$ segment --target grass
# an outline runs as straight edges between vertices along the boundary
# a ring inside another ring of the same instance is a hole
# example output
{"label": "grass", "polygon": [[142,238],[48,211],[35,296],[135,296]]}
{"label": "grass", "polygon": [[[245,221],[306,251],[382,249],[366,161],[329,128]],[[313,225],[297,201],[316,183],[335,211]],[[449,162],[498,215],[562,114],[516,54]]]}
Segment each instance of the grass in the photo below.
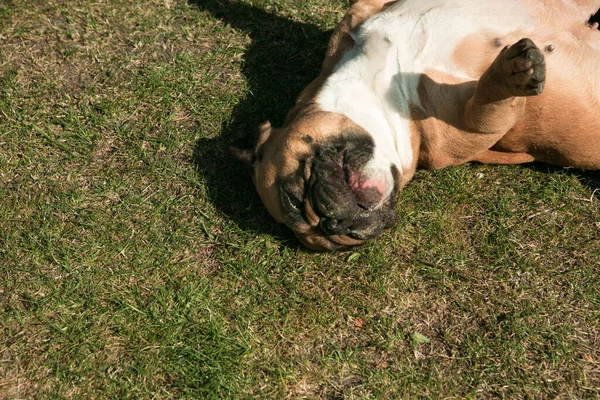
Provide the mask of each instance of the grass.
{"label": "grass", "polygon": [[420,171],[399,198],[399,224],[376,241],[347,254],[313,254],[302,249],[287,230],[272,221],[242,170],[225,152],[226,144],[269,118],[278,127],[300,90],[317,74],[329,32],[344,12],[345,2],[335,0],[208,0],[3,1],[0,7],[0,398],[215,398],[600,398],[600,174],[537,165],[508,167],[469,165],[438,171]]}

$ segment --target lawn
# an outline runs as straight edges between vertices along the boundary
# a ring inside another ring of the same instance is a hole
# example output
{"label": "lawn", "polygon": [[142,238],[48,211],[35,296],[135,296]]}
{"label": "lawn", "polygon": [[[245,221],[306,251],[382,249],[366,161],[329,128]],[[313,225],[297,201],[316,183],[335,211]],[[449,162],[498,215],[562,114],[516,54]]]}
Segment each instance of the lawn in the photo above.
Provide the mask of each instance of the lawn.
{"label": "lawn", "polygon": [[298,92],[317,75],[330,31],[343,14],[346,4],[341,0],[0,0],[0,399],[48,399],[205,398],[210,399],[589,398],[600,398],[600,173],[536,165],[508,166],[469,165],[437,171],[420,171],[399,197],[397,226],[369,244],[346,253],[317,254],[304,250],[285,227],[276,224],[265,210],[243,168],[226,153],[227,144],[268,119],[279,127]]}

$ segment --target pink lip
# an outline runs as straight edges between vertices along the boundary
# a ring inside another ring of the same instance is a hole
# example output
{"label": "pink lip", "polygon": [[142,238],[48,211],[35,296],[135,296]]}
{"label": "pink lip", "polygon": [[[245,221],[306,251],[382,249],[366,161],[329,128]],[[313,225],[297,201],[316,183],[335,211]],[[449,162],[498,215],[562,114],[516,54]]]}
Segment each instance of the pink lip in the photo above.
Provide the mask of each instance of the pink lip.
{"label": "pink lip", "polygon": [[377,189],[381,194],[383,194],[385,190],[385,185],[380,181],[373,179],[369,179],[363,183],[360,187],[361,189],[365,189],[373,187]]}
{"label": "pink lip", "polygon": [[357,199],[357,202],[366,208],[369,208],[378,204],[386,190],[386,186],[384,182],[374,178],[368,178],[360,171],[351,171],[348,177],[348,185],[355,195]]}

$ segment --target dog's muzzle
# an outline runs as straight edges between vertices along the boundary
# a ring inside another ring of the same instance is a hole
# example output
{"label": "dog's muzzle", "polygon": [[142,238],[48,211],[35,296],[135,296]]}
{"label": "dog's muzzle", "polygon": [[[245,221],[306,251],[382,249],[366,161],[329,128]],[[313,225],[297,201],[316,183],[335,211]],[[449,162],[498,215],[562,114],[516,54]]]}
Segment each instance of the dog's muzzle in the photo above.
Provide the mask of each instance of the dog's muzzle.
{"label": "dog's muzzle", "polygon": [[[301,241],[310,247],[320,250],[338,250],[363,243],[378,236],[395,222],[394,204],[397,191],[398,173],[394,165],[384,174],[391,174],[393,182],[388,179],[379,179],[375,176],[365,173],[364,167],[373,155],[373,146],[365,146],[351,140],[339,145],[323,145],[316,149],[313,158],[309,160],[310,176],[307,181],[303,180],[294,182],[289,181],[281,186],[281,200],[284,210],[292,212],[302,209],[301,218],[312,227],[307,231],[294,229],[294,224],[289,224]],[[303,195],[299,194],[301,185],[304,185]]]}
{"label": "dog's muzzle", "polygon": [[308,199],[316,213],[320,218],[319,226],[327,236],[344,235],[360,240],[367,240],[376,237],[395,222],[395,214],[393,208],[386,204],[380,205],[384,192],[378,183],[368,184],[368,178],[365,183],[361,178],[362,173],[361,169],[367,160],[363,160],[363,153],[346,150],[340,152],[330,146],[319,151],[314,161],[313,171],[309,185]]}

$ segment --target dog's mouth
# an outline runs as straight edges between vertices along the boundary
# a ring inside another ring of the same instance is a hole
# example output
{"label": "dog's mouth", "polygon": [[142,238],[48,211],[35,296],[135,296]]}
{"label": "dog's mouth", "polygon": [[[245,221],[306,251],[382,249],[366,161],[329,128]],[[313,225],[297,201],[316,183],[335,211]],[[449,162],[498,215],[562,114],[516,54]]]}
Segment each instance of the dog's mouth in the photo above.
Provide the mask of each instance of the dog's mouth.
{"label": "dog's mouth", "polygon": [[320,146],[316,148],[313,156],[302,163],[301,172],[280,182],[280,201],[285,214],[289,217],[287,223],[306,246],[323,250],[337,250],[358,245],[378,236],[395,222],[394,202],[398,190],[399,172],[392,164],[387,171],[369,171],[364,170],[373,153],[372,146],[362,146],[353,141],[347,141],[338,146],[332,145]]}

